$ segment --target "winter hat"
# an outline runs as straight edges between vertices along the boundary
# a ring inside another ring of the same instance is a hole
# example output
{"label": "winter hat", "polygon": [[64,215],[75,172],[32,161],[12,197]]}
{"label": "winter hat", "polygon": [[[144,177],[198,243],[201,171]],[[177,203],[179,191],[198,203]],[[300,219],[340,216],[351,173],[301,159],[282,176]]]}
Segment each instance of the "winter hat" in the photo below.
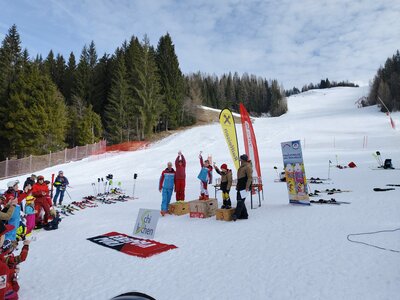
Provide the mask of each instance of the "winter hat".
{"label": "winter hat", "polygon": [[0,236],[3,235],[12,230],[15,228],[14,226],[9,224],[5,225],[4,226],[3,222],[0,222]]}
{"label": "winter hat", "polygon": [[36,198],[34,196],[30,195],[26,197],[26,202],[29,203],[33,202]]}
{"label": "winter hat", "polygon": [[14,180],[7,183],[7,185],[8,188],[11,188],[20,183],[19,182],[18,180]]}
{"label": "winter hat", "polygon": [[57,173],[59,174],[63,174],[63,171],[61,170]]}
{"label": "winter hat", "polygon": [[228,170],[227,164],[223,163],[225,164],[222,164],[220,168],[226,170]]}
{"label": "winter hat", "polygon": [[240,159],[244,161],[248,161],[248,156],[245,154],[244,154],[240,156]]}
{"label": "winter hat", "polygon": [[37,177],[37,181],[42,180],[44,180],[44,176],[40,175]]}

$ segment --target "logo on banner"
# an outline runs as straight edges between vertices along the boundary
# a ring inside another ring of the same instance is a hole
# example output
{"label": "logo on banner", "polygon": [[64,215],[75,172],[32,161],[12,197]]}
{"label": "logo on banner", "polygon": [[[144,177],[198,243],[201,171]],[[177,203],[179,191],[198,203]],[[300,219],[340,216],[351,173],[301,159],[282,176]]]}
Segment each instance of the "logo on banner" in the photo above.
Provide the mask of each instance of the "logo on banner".
{"label": "logo on banner", "polygon": [[138,215],[135,226],[133,234],[136,236],[138,236],[146,238],[150,238],[150,239],[154,237],[159,217],[159,211],[157,210],[144,209],[140,209]]}
{"label": "logo on banner", "polygon": [[300,141],[294,141],[288,142],[281,143],[281,147],[283,156],[283,161],[285,172],[286,181],[289,197],[290,204],[291,203],[305,204],[310,205],[309,201],[308,190],[303,159]]}

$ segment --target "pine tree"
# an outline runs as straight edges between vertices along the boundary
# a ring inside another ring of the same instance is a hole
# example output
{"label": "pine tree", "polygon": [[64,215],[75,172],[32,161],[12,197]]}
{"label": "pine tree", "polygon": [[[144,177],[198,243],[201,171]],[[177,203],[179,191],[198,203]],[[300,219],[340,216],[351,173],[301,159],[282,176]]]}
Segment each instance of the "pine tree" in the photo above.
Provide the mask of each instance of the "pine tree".
{"label": "pine tree", "polygon": [[64,147],[65,132],[66,126],[66,109],[63,98],[49,77],[40,74],[38,67],[34,65],[18,75],[17,80],[10,86],[10,95],[7,108],[8,114],[8,121],[4,124],[7,130],[1,133],[4,136],[10,141],[10,154],[20,157],[30,154],[41,154],[60,149]]}
{"label": "pine tree", "polygon": [[163,102],[165,107],[169,109],[162,115],[167,128],[175,129],[176,128],[183,123],[183,105],[184,85],[183,76],[179,66],[178,60],[172,40],[168,33],[160,38],[157,48],[156,60],[160,76],[161,92],[163,96]]}
{"label": "pine tree", "polygon": [[107,140],[111,142],[111,144],[119,143],[131,139],[131,131],[133,131],[133,120],[131,111],[133,106],[132,99],[129,93],[127,75],[125,64],[125,60],[122,52],[118,53],[118,50],[115,59],[115,68],[111,85],[110,94],[108,98],[108,103],[105,109],[105,114],[107,134]]}
{"label": "pine tree", "polygon": [[72,93],[75,88],[76,65],[76,61],[73,52],[71,52],[69,58],[68,63],[66,67],[65,74],[63,82],[63,88],[59,90],[61,90],[62,91],[68,105],[71,105],[73,102],[72,97]]}
{"label": "pine tree", "polygon": [[161,91],[159,82],[158,71],[154,56],[154,52],[149,43],[147,36],[145,35],[142,47],[142,54],[136,65],[138,77],[138,84],[135,88],[137,104],[137,107],[140,113],[142,128],[141,138],[142,139],[151,135],[154,128],[157,124],[159,117],[163,111]]}
{"label": "pine tree", "polygon": [[[0,133],[2,133],[8,129],[5,124],[9,121],[8,102],[10,95],[10,87],[18,79],[18,74],[22,71],[24,63],[23,62],[23,55],[21,52],[21,44],[20,37],[17,31],[16,25],[13,25],[9,30],[4,39],[0,48],[0,121]],[[4,134],[0,134],[0,157],[3,159],[9,155],[11,144]]]}

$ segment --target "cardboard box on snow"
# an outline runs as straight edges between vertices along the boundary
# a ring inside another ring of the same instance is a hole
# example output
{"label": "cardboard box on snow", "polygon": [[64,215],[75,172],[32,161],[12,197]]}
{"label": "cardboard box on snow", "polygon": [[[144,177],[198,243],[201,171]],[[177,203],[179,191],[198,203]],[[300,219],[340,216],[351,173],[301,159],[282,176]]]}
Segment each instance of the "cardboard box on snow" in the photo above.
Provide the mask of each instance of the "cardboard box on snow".
{"label": "cardboard box on snow", "polygon": [[169,206],[169,212],[174,215],[183,215],[189,213],[189,203],[184,201],[176,201],[178,202],[171,203]]}
{"label": "cardboard box on snow", "polygon": [[216,220],[230,221],[234,220],[231,218],[235,211],[235,208],[231,208],[229,209],[217,209],[216,214]]}
{"label": "cardboard box on snow", "polygon": [[189,202],[190,216],[192,218],[206,218],[214,216],[218,207],[218,203],[217,199],[213,198],[206,200],[199,200],[191,201]]}

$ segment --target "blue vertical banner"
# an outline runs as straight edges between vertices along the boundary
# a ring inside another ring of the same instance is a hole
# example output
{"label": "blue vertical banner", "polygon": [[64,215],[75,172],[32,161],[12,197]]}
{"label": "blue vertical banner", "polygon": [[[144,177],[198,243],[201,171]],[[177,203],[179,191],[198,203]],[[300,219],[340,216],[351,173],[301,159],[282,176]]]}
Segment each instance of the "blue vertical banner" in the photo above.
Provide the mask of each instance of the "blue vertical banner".
{"label": "blue vertical banner", "polygon": [[307,184],[303,159],[300,140],[284,142],[281,145],[286,180],[290,203],[310,205],[308,193],[308,189]]}

